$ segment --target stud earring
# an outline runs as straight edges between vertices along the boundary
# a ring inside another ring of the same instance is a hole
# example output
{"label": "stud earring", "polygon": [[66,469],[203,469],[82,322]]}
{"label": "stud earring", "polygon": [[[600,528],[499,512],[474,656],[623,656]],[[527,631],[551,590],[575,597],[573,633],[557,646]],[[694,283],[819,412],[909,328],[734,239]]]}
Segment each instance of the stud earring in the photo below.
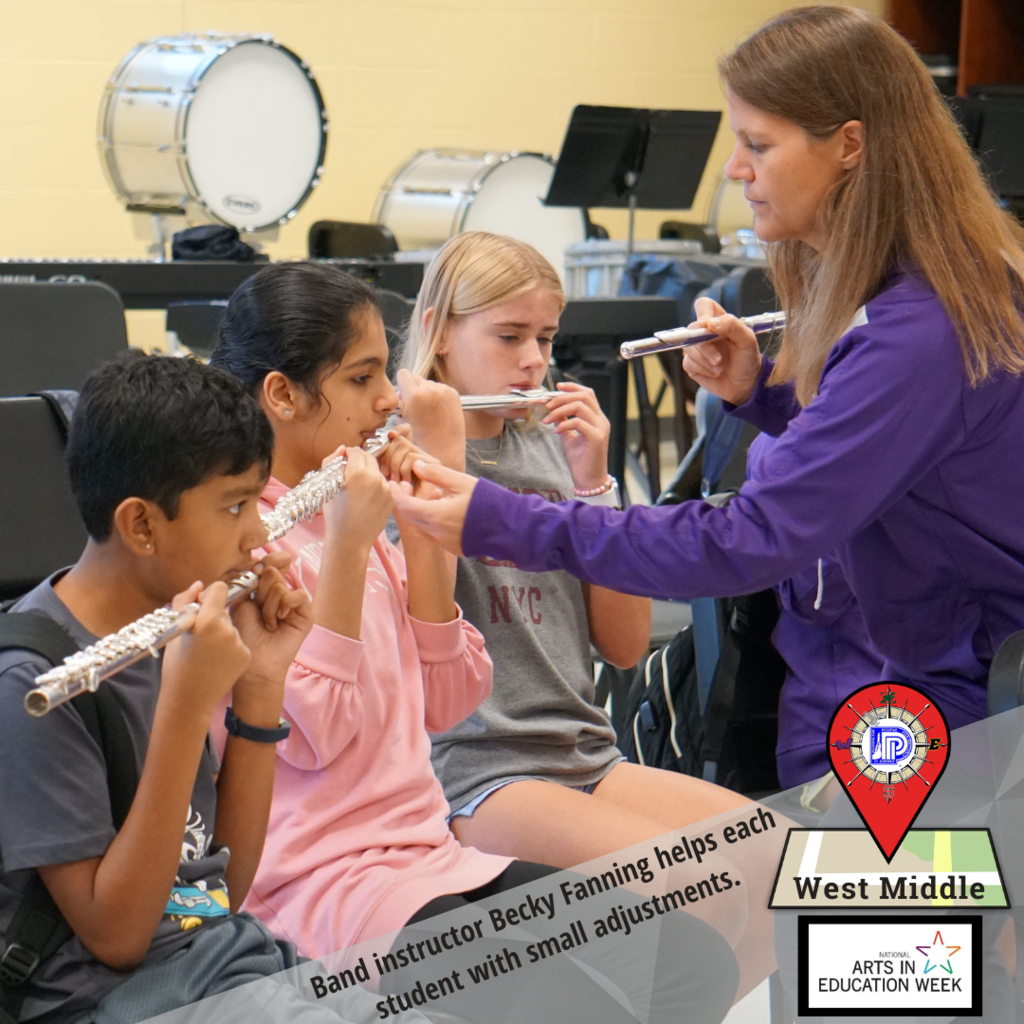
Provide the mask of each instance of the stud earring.
{"label": "stud earring", "polygon": [[286,418],[290,418],[292,415],[292,410],[290,409],[285,409],[282,415]]}

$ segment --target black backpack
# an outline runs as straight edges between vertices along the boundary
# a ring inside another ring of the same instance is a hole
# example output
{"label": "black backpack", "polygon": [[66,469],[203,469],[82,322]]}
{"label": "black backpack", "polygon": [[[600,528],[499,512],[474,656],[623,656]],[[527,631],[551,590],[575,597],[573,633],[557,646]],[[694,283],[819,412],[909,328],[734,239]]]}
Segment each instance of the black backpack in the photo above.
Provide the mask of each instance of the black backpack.
{"label": "black backpack", "polygon": [[[71,937],[72,932],[39,877],[35,875],[7,930],[0,955],[0,1024],[16,1024],[24,997],[26,984],[41,963]],[[138,784],[138,772],[131,735],[118,699],[112,690],[102,687],[95,693],[84,693],[74,698],[74,707],[81,716],[87,730],[100,747],[106,764],[108,789],[114,825],[119,831],[128,813]],[[55,666],[79,649],[72,637],[57,622],[42,614],[31,612],[10,612],[13,600],[0,604],[0,651],[19,649],[33,651]],[[69,425],[79,395],[73,391],[48,390],[36,393],[46,400],[54,412],[66,438]]]}
{"label": "black backpack", "polygon": [[[17,1024],[28,981],[40,965],[71,937],[72,932],[37,873],[27,890],[8,928],[0,958],[0,1024]],[[107,783],[115,829],[120,830],[130,809],[138,782],[138,771],[131,736],[119,701],[112,689],[102,686],[94,693],[86,692],[74,698],[73,705],[82,718],[87,730],[102,750],[107,770]],[[55,621],[44,615],[32,612],[9,612],[9,602],[0,607],[0,651],[19,649],[34,651],[55,666],[79,649],[72,637]]]}
{"label": "black backpack", "polygon": [[718,624],[718,659],[705,696],[701,691],[693,625],[685,627],[669,644],[650,655],[641,666],[626,698],[625,733],[620,739],[620,750],[630,761],[700,777],[753,797],[780,789],[775,760],[778,700],[787,667],[771,643],[771,633],[779,615],[775,591],[767,590],[756,594],[714,601]]}

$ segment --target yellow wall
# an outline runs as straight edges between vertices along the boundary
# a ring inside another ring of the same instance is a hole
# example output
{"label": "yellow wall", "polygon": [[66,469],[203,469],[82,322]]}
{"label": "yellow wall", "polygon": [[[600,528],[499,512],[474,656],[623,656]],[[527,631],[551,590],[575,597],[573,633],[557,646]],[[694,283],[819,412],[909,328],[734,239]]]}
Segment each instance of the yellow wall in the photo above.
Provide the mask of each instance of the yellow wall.
{"label": "yellow wall", "polygon": [[[792,4],[786,0],[379,0],[0,0],[0,152],[0,256],[143,257],[145,245],[133,236],[130,220],[104,182],[96,154],[96,115],[106,79],[133,45],[153,36],[209,30],[271,33],[310,63],[324,93],[331,123],[324,182],[269,251],[276,257],[305,255],[306,230],[316,218],[368,220],[377,191],[390,172],[416,149],[444,146],[557,152],[572,108],[576,103],[712,109],[723,105],[714,67],[716,56],[774,13]],[[729,133],[722,129],[692,215],[705,215],[713,182],[729,150]],[[150,344],[159,336],[159,319],[151,314],[132,314],[129,322],[134,340]],[[600,210],[596,218],[621,238],[625,222],[623,214]],[[653,237],[662,215],[647,212],[638,218],[639,235]],[[883,0],[865,0],[860,5],[880,12]]]}

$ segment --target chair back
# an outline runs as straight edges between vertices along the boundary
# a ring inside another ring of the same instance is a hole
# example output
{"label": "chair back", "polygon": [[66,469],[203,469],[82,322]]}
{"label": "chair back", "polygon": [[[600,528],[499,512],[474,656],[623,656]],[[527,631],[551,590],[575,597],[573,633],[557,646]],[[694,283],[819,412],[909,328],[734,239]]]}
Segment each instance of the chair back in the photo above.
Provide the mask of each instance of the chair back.
{"label": "chair back", "polygon": [[205,360],[209,359],[217,343],[228,304],[227,300],[169,301],[166,313],[166,330],[175,334],[179,343],[199,358]]}
{"label": "chair back", "polygon": [[393,381],[400,363],[402,350],[415,302],[394,291],[379,289],[377,294],[389,350],[389,357],[387,370],[389,376]]}
{"label": "chair back", "polygon": [[117,292],[105,284],[93,281],[77,282],[25,282],[0,284],[0,396],[18,396],[49,389],[79,390],[87,376],[101,365],[127,350],[128,345],[123,303]]}
{"label": "chair back", "polygon": [[999,647],[991,664],[988,682],[988,710],[990,717],[1024,705],[1024,631],[1019,631],[1010,635]]}
{"label": "chair back", "polygon": [[328,220],[323,220],[312,224],[308,236],[308,249],[310,258],[319,259],[344,258],[388,258],[398,251],[398,244],[390,229],[382,225]]}
{"label": "chair back", "polygon": [[0,436],[18,442],[0,445],[0,521],[3,525],[3,541],[0,545],[0,601],[24,594],[54,571],[76,561],[88,538],[74,501],[64,460],[65,428],[49,403],[41,397],[0,398]]}
{"label": "chair back", "polygon": [[770,282],[766,269],[760,266],[741,266],[734,269],[727,275],[723,283],[720,303],[727,312],[739,317],[747,317],[775,311],[779,308],[779,300]]}

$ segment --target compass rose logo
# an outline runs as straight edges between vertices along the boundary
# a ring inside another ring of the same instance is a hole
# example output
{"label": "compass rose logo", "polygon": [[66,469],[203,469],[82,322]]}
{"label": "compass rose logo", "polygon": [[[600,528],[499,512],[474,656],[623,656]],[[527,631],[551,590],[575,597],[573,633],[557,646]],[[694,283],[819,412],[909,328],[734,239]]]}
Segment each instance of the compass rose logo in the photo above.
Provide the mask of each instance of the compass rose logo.
{"label": "compass rose logo", "polygon": [[949,751],[949,729],[940,709],[921,691],[903,684],[883,682],[864,687],[849,696],[833,717],[828,734],[828,750],[833,769],[886,857],[890,860],[945,768]]}

